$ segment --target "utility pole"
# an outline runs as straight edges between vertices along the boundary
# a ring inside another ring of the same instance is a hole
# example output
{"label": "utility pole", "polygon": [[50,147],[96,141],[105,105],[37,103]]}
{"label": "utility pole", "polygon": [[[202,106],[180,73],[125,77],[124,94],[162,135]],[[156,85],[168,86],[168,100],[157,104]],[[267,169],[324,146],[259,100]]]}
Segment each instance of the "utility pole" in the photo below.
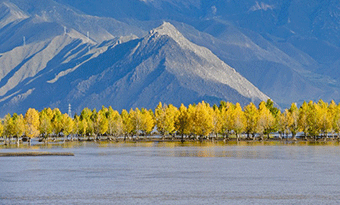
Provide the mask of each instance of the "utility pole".
{"label": "utility pole", "polygon": [[71,104],[69,104],[68,107],[68,113],[69,117],[73,118],[72,115],[71,108]]}

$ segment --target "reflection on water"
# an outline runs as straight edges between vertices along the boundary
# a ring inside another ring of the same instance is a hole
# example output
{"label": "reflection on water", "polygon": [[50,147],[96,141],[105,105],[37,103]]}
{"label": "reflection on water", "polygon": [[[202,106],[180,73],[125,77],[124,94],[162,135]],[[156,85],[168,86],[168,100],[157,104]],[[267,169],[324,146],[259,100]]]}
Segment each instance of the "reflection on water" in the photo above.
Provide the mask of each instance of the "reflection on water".
{"label": "reflection on water", "polygon": [[338,142],[311,143],[307,142],[288,143],[273,141],[263,142],[184,142],[128,142],[124,143],[106,142],[73,142],[49,144],[36,144],[32,146],[22,145],[18,149],[15,144],[6,147],[1,146],[0,152],[13,152],[31,150],[57,152],[63,151],[75,153],[75,157],[22,157],[0,158],[0,204],[123,204],[284,204],[338,204],[340,199],[338,192],[340,188],[340,149]]}
{"label": "reflection on water", "polygon": [[33,143],[30,146],[26,143],[21,143],[20,145],[14,144],[4,145],[0,145],[0,149],[42,149],[65,148],[70,148],[93,147],[98,147],[102,148],[109,147],[163,147],[167,148],[184,147],[209,147],[226,146],[224,147],[233,146],[339,146],[339,141],[312,142],[308,141],[298,141],[296,142],[288,141],[233,141],[224,142],[220,141],[215,142],[207,141],[201,142],[197,141],[179,142],[136,142],[132,141],[122,142],[116,142],[102,141],[94,142],[82,141],[80,142],[76,141],[71,142],[67,142]]}

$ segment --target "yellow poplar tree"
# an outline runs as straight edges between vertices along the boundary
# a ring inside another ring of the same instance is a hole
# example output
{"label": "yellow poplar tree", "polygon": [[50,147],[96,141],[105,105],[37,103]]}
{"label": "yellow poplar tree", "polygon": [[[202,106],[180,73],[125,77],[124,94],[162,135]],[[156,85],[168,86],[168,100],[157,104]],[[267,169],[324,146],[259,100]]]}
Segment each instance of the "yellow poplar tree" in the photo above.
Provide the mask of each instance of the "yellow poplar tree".
{"label": "yellow poplar tree", "polygon": [[263,134],[267,134],[269,140],[269,135],[275,122],[275,120],[272,114],[268,108],[266,106],[265,102],[262,101],[259,105],[258,114],[259,114],[258,119],[257,126],[257,130],[260,135],[261,139],[263,136]]}
{"label": "yellow poplar tree", "polygon": [[96,118],[97,122],[96,125],[97,123],[97,134],[101,135],[105,134],[108,130],[108,120],[106,115],[108,111],[108,109],[103,106],[101,110],[99,111],[97,115],[99,116]]}
{"label": "yellow poplar tree", "polygon": [[129,113],[131,120],[131,122],[133,126],[133,132],[136,136],[137,140],[139,137],[139,135],[141,131],[142,127],[142,115],[141,111],[137,108],[134,110],[131,109]]}
{"label": "yellow poplar tree", "polygon": [[310,136],[314,137],[315,140],[318,135],[319,135],[320,130],[319,125],[320,127],[319,120],[320,119],[318,119],[321,112],[320,111],[320,106],[312,101],[311,100],[308,104],[307,116],[306,120],[308,127],[308,132]]}
{"label": "yellow poplar tree", "polygon": [[216,107],[215,109],[211,108],[210,111],[211,117],[212,115],[213,123],[213,127],[212,132],[215,136],[216,138],[218,137],[218,133],[221,133],[222,131],[222,118],[220,109],[219,109]]}
{"label": "yellow poplar tree", "polygon": [[308,126],[307,120],[308,116],[309,108],[308,104],[304,101],[300,108],[298,112],[298,125],[299,131],[300,131],[304,133],[304,137],[305,139],[308,134],[309,124]]}
{"label": "yellow poplar tree", "polygon": [[210,134],[213,128],[213,118],[211,114],[211,112],[209,112],[210,107],[209,104],[208,104],[203,101],[203,102],[198,104],[196,107],[195,113],[194,116],[195,130],[195,134],[202,137],[207,136]]}
{"label": "yellow poplar tree", "polygon": [[39,136],[39,127],[40,123],[39,119],[39,115],[38,111],[32,108],[29,108],[25,114],[25,125],[26,123],[25,130],[25,135],[29,138],[29,142],[32,138]]}
{"label": "yellow poplar tree", "polygon": [[246,134],[247,132],[248,138],[251,133],[253,135],[253,139],[255,139],[256,128],[258,123],[258,111],[255,105],[251,102],[251,103],[244,107],[244,112],[246,120],[245,128]]}
{"label": "yellow poplar tree", "polygon": [[133,125],[132,122],[131,117],[127,111],[128,110],[123,109],[121,113],[121,117],[123,124],[123,129],[124,139],[129,136],[132,132],[134,128],[133,129]]}
{"label": "yellow poplar tree", "polygon": [[190,104],[187,109],[187,115],[188,119],[187,126],[186,132],[187,131],[189,135],[193,135],[195,131],[196,127],[195,123],[195,119],[196,105],[192,105]]}
{"label": "yellow poplar tree", "polygon": [[97,113],[95,109],[92,112],[92,110],[88,108],[84,108],[81,113],[80,116],[80,123],[82,130],[82,135],[88,135],[88,139],[90,139],[90,135],[91,136],[94,134],[95,130],[95,126],[93,120],[96,116]]}
{"label": "yellow poplar tree", "polygon": [[337,126],[336,121],[337,117],[338,119],[337,106],[333,99],[329,104],[328,109],[328,115],[330,119],[331,123],[331,129],[332,137],[334,138],[335,133],[337,130]]}
{"label": "yellow poplar tree", "polygon": [[109,138],[111,141],[111,136],[113,136],[116,138],[123,134],[123,122],[121,117],[118,111],[112,109],[111,105],[108,109],[107,113],[108,125],[108,130]]}
{"label": "yellow poplar tree", "polygon": [[141,127],[141,131],[147,135],[149,135],[152,131],[154,128],[155,124],[154,120],[154,116],[152,110],[148,110],[144,108],[142,108],[141,111],[142,118],[141,119],[142,123]]}
{"label": "yellow poplar tree", "polygon": [[78,134],[81,136],[85,137],[87,133],[88,125],[87,121],[84,119],[80,119],[79,117],[78,126]]}
{"label": "yellow poplar tree", "polygon": [[180,136],[181,134],[182,140],[184,139],[184,135],[188,135],[190,133],[189,122],[190,124],[188,110],[182,103],[180,107],[179,106],[179,111],[177,117],[175,121],[175,128],[177,131]]}
{"label": "yellow poplar tree", "polygon": [[4,131],[4,126],[1,120],[0,123],[0,137],[3,137]]}
{"label": "yellow poplar tree", "polygon": [[229,102],[226,102],[226,104],[223,100],[224,103],[220,105],[221,114],[222,122],[222,134],[227,138],[228,138],[230,133],[233,128],[233,117],[235,106],[235,105]]}
{"label": "yellow poplar tree", "polygon": [[318,103],[318,111],[317,115],[318,119],[318,124],[319,132],[324,136],[327,138],[328,138],[328,133],[332,131],[332,119],[333,117],[331,112],[329,111],[328,104],[321,100],[319,100]]}
{"label": "yellow poplar tree", "polygon": [[163,140],[166,135],[172,135],[175,130],[175,120],[178,114],[178,109],[172,105],[164,105],[163,107],[162,103],[159,103],[155,110],[155,117],[157,129],[159,133],[163,136]]}
{"label": "yellow poplar tree", "polygon": [[246,118],[241,106],[239,103],[236,103],[234,111],[232,116],[233,120],[232,119],[233,125],[232,129],[233,129],[236,135],[237,140],[239,140],[239,135],[244,131],[246,123]]}
{"label": "yellow poplar tree", "polygon": [[336,108],[336,112],[335,110],[336,116],[335,114],[334,119],[335,117],[333,125],[334,129],[334,130],[337,134],[337,137],[339,140],[340,136],[340,103],[339,103]]}
{"label": "yellow poplar tree", "polygon": [[73,134],[74,128],[74,122],[71,117],[67,114],[63,114],[62,117],[63,126],[62,128],[64,136],[66,137],[71,134]]}
{"label": "yellow poplar tree", "polygon": [[49,109],[44,108],[39,114],[40,118],[40,123],[39,130],[41,134],[44,139],[48,138],[48,137],[53,131],[52,123],[51,121],[53,116],[54,115],[48,112],[52,109],[47,108]]}

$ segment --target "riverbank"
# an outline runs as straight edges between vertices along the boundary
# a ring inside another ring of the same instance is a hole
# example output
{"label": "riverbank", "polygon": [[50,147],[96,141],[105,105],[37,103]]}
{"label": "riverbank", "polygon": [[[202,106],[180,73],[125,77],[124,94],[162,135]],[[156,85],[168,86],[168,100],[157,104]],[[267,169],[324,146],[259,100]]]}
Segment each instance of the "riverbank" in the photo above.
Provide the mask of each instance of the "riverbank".
{"label": "riverbank", "polygon": [[34,151],[38,151],[42,149],[62,148],[73,148],[80,147],[78,148],[89,147],[120,147],[124,146],[133,147],[192,147],[200,146],[198,147],[223,146],[340,146],[340,143],[338,139],[329,138],[326,140],[315,140],[311,138],[307,138],[306,140],[299,138],[297,140],[285,139],[280,140],[273,138],[261,140],[248,140],[244,138],[238,140],[235,138],[230,138],[223,140],[223,138],[213,139],[201,139],[203,140],[186,139],[183,141],[178,138],[170,139],[172,138],[165,138],[164,140],[160,138],[149,138],[129,139],[119,138],[114,140],[102,139],[94,141],[93,139],[87,140],[89,139],[82,138],[79,140],[64,140],[61,138],[54,141],[44,142],[40,142],[39,139],[33,139],[30,145],[28,142],[16,144],[14,140],[11,144],[4,144],[0,142],[0,150],[4,151],[10,149],[26,149]]}
{"label": "riverbank", "polygon": [[[158,136],[120,137],[110,137],[102,136],[100,137],[90,137],[58,138],[51,138],[42,140],[41,138],[34,138],[31,143],[35,144],[43,144],[58,143],[60,144],[70,142],[108,142],[113,143],[136,142],[183,142],[220,142],[224,143],[233,142],[282,142],[286,143],[303,142],[340,142],[340,139],[337,137],[327,137],[329,138],[321,137],[317,138],[311,137],[299,137],[295,139],[293,138],[281,138],[271,136],[270,138],[266,137],[262,138],[258,137],[252,139],[244,137],[237,138],[233,136],[227,138],[219,137],[209,137],[211,138],[202,137],[198,138],[194,137],[186,137],[182,138],[177,136],[175,137],[164,137]],[[18,140],[14,138],[12,139],[0,139],[0,146],[4,146],[9,145],[18,144]],[[19,140],[19,144],[31,144],[29,142],[20,138]]]}

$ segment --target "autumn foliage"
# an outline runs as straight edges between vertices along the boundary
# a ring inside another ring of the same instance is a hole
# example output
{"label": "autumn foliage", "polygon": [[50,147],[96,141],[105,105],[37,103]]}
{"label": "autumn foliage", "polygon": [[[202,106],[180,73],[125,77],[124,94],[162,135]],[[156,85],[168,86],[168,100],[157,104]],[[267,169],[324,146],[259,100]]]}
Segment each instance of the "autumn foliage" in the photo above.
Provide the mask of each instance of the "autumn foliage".
{"label": "autumn foliage", "polygon": [[270,99],[266,102],[262,102],[257,106],[251,103],[242,108],[239,103],[221,102],[219,106],[211,106],[207,103],[203,102],[186,106],[182,104],[179,108],[161,103],[153,110],[142,109],[136,108],[119,112],[110,107],[103,107],[99,111],[86,108],[78,115],[71,117],[66,114],[62,114],[59,109],[46,108],[39,112],[32,108],[28,109],[25,115],[7,114],[0,124],[0,134],[5,139],[16,138],[19,143],[20,138],[38,138],[42,141],[55,140],[61,137],[71,139],[88,139],[97,140],[103,137],[110,140],[121,138],[127,139],[145,137],[155,134],[163,138],[170,137],[190,138],[194,139],[213,138],[227,139],[232,136],[238,139],[269,139],[274,132],[280,138],[296,140],[297,134],[302,138],[311,137],[315,139],[319,137],[326,138],[340,134],[340,106],[334,102],[326,103],[321,100],[317,102],[305,102],[298,108],[296,104],[292,103],[289,109],[280,111]]}

